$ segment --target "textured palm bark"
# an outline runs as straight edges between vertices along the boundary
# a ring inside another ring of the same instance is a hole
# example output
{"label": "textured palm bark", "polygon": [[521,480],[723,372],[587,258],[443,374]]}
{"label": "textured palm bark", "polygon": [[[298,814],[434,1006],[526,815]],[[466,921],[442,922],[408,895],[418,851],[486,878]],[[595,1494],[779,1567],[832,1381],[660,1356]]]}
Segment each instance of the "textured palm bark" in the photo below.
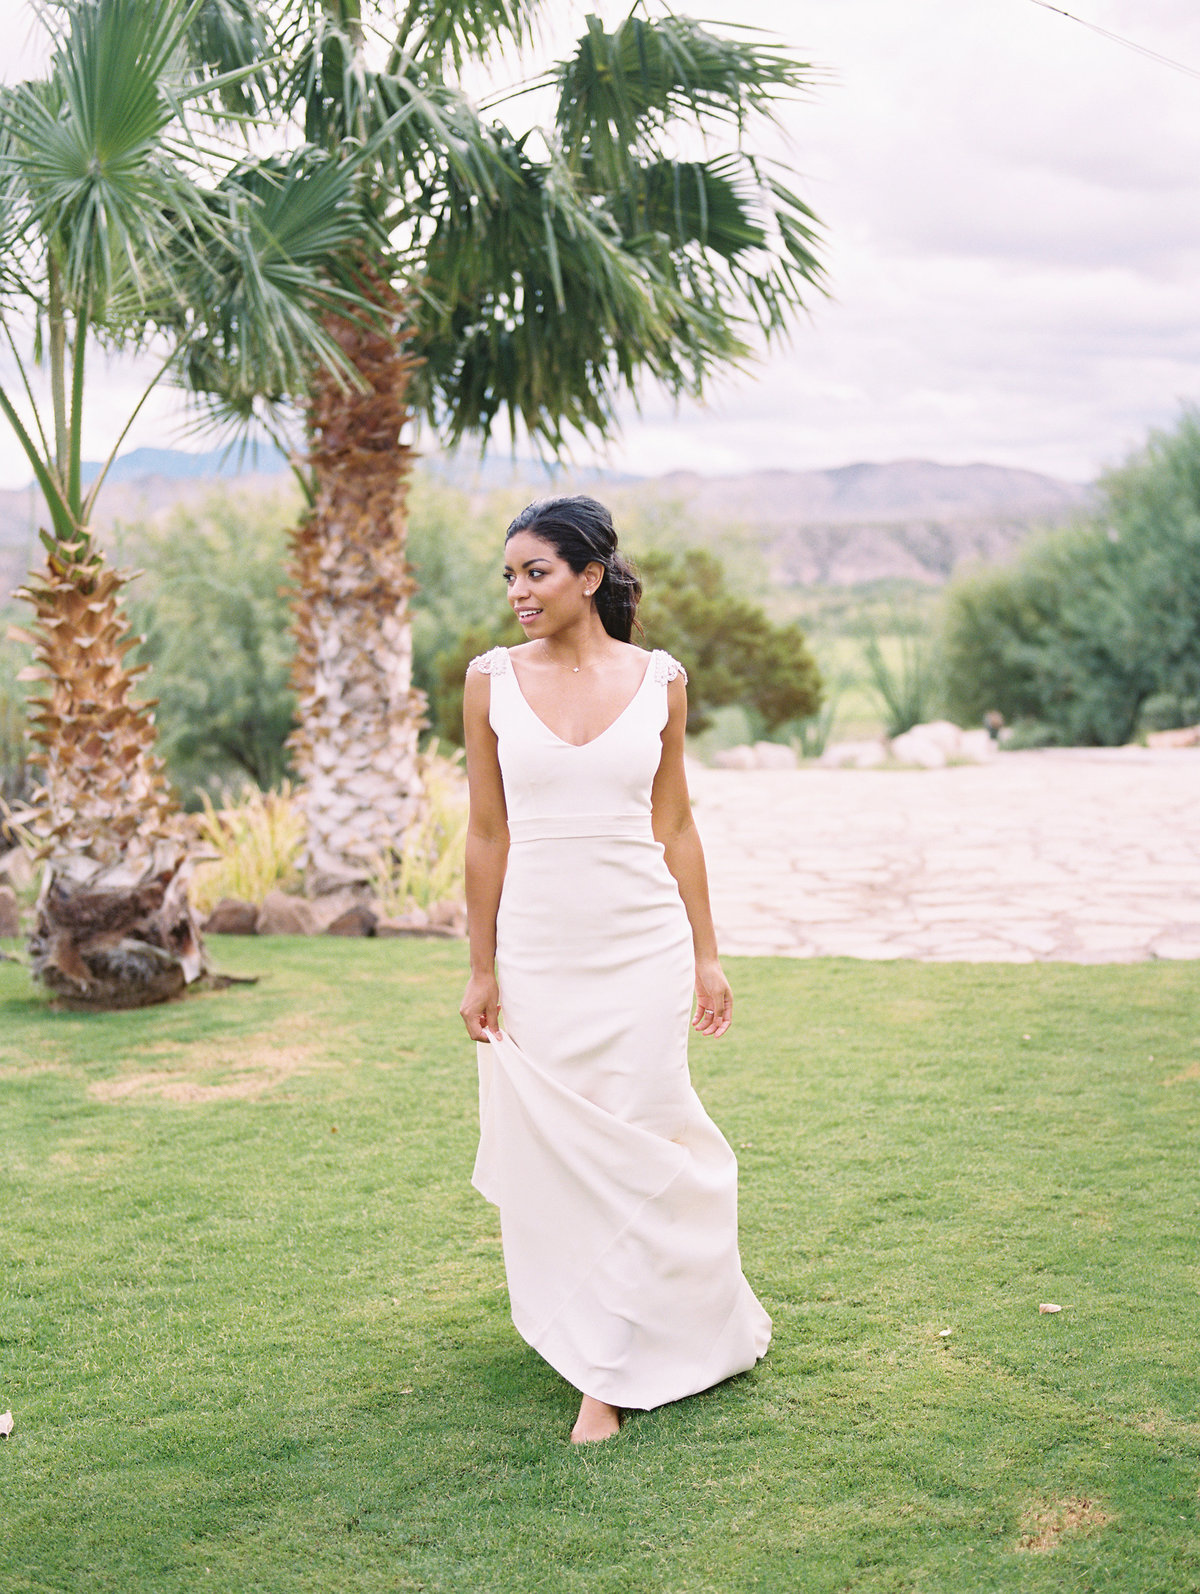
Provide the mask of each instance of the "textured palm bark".
{"label": "textured palm bark", "polygon": [[404,302],[378,281],[372,285],[382,315],[376,325],[335,322],[330,327],[364,384],[359,390],[322,371],[315,374],[309,403],[310,464],[316,488],[313,509],[293,536],[296,653],[293,678],[298,698],[298,726],[290,739],[308,828],[305,863],[309,891],[319,893],[368,879],[382,854],[394,852],[422,797],[416,749],[426,701],[411,685],[412,648],[408,601],[413,585],[406,558],[407,492],[415,455],[400,437],[409,416],[407,397],[414,360],[405,350]]}
{"label": "textured palm bark", "polygon": [[187,900],[188,834],[155,751],[153,705],[130,697],[139,670],[124,662],[138,638],[130,636],[119,598],[127,579],[82,542],[74,548],[58,547],[18,595],[34,606],[33,628],[16,634],[33,646],[36,663],[21,673],[44,684],[31,718],[32,762],[41,767],[43,783],[24,819],[47,863],[30,948],[33,974],[62,1000],[81,1007],[120,1008],[145,1005],[177,995],[206,969],[202,943]]}

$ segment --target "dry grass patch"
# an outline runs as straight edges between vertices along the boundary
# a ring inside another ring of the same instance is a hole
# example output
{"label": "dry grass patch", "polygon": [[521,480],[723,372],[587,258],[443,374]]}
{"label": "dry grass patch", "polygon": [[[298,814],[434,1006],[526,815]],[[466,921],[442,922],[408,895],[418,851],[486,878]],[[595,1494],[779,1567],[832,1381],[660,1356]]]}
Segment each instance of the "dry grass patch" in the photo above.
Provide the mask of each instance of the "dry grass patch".
{"label": "dry grass patch", "polygon": [[94,1099],[108,1103],[153,1097],[185,1105],[203,1104],[224,1099],[254,1099],[298,1072],[309,1072],[304,1059],[277,1054],[275,1062],[265,1068],[246,1061],[235,1066],[228,1077],[214,1083],[207,1083],[175,1073],[160,1071],[148,1071],[106,1081],[96,1081],[89,1085],[89,1093]]}
{"label": "dry grass patch", "polygon": [[272,1033],[245,1038],[219,1037],[187,1042],[168,1041],[143,1051],[138,1061],[157,1065],[90,1083],[88,1089],[93,1099],[109,1103],[153,1097],[189,1106],[227,1099],[254,1100],[292,1076],[342,1064],[325,1054],[316,1041],[303,1037],[312,1030],[311,1020],[304,1014],[282,1021]]}
{"label": "dry grass patch", "polygon": [[1178,1074],[1164,1078],[1161,1083],[1165,1087],[1200,1080],[1200,1062],[1196,1062]]}
{"label": "dry grass patch", "polygon": [[1038,1502],[1030,1506],[1023,1515],[1020,1524],[1022,1533],[1014,1549],[1035,1553],[1049,1553],[1067,1536],[1082,1537],[1104,1526],[1113,1519],[1096,1502],[1083,1498],[1068,1497],[1052,1503]]}

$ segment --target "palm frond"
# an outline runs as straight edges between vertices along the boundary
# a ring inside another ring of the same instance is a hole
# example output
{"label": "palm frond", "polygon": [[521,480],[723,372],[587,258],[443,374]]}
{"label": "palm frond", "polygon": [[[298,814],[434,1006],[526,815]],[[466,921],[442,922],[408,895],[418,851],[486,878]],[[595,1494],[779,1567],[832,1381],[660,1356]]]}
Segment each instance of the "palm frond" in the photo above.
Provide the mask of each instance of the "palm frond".
{"label": "palm frond", "polygon": [[185,48],[192,65],[203,73],[211,70],[222,76],[219,99],[225,110],[247,116],[260,113],[266,105],[271,91],[271,82],[263,62],[272,54],[268,24],[262,7],[253,0],[203,0],[203,4],[190,20],[185,33]]}
{"label": "palm frond", "polygon": [[182,370],[185,385],[194,391],[215,394],[244,413],[251,413],[257,394],[280,399],[305,392],[314,364],[322,362],[349,375],[343,355],[322,321],[331,312],[351,316],[366,303],[354,290],[349,258],[362,248],[386,249],[361,201],[356,162],[305,149],[286,161],[253,164],[231,174],[209,197],[215,219],[200,257],[183,261],[183,269],[194,275],[186,298],[193,309],[187,322]]}
{"label": "palm frond", "polygon": [[177,236],[199,213],[193,184],[166,155],[163,141],[174,114],[161,85],[174,48],[175,28],[185,12],[180,0],[164,0],[163,7],[148,7],[135,0],[100,0],[69,8],[70,32],[58,42],[48,82],[19,84],[0,94],[0,129],[4,137],[3,165],[18,176],[32,229],[49,242],[63,276],[65,294],[72,305],[81,305],[86,293],[99,315],[121,279],[133,279],[148,299],[157,266]]}
{"label": "palm frond", "polygon": [[408,0],[399,24],[389,70],[396,71],[405,56],[417,61],[450,59],[456,72],[469,59],[482,59],[507,44],[524,45],[531,37],[540,15],[546,8],[546,0]]}
{"label": "palm frond", "polygon": [[610,32],[592,15],[573,55],[544,81],[556,83],[559,95],[556,124],[563,147],[573,166],[589,165],[598,184],[610,188],[628,176],[631,164],[656,152],[662,130],[676,120],[704,128],[733,126],[739,132],[752,112],[772,118],[780,95],[808,87],[812,70],[786,50],[749,39],[721,37],[691,18],[670,15],[656,20],[633,14]]}
{"label": "palm frond", "polygon": [[563,161],[535,162],[523,140],[505,142],[497,130],[496,149],[504,158],[504,182],[483,223],[470,196],[452,195],[423,251],[417,294],[418,349],[426,362],[416,377],[417,388],[453,443],[468,432],[486,437],[499,413],[556,452],[571,432],[604,436],[612,429],[619,393],[633,390],[643,369],[677,391],[689,386],[711,357],[730,358],[745,350],[700,304],[689,304],[657,270],[653,258],[625,249],[611,218],[581,195]]}

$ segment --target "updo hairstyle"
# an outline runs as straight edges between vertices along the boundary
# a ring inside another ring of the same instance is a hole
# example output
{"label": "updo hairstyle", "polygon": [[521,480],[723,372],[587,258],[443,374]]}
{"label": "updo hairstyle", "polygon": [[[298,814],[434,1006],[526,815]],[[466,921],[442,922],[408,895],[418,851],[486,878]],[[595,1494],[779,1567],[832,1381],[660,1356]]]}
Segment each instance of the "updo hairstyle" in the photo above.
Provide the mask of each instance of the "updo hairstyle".
{"label": "updo hairstyle", "polygon": [[590,561],[602,564],[604,573],[594,595],[595,606],[607,633],[620,641],[630,642],[642,586],[634,568],[617,552],[617,536],[609,510],[588,496],[571,496],[535,501],[522,510],[507,528],[505,542],[519,532],[527,532],[550,545],[577,575],[582,573]]}

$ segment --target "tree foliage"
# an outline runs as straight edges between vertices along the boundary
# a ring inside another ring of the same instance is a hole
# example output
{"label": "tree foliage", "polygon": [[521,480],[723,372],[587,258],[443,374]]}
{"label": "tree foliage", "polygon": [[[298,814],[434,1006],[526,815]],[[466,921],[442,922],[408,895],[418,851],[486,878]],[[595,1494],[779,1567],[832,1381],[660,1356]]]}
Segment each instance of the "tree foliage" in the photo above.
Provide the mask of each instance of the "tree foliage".
{"label": "tree foliage", "polygon": [[794,624],[774,624],[759,605],[737,594],[718,556],[705,548],[682,551],[652,550],[636,561],[646,590],[639,612],[646,647],[664,649],[683,662],[689,673],[689,731],[704,730],[714,708],[737,703],[759,715],[768,733],[818,711],[823,690],[819,672],[800,628]]}
{"label": "tree foliage", "polygon": [[[210,63],[225,64],[240,38],[246,77],[237,87],[280,127],[326,152],[330,174],[357,160],[357,195],[365,214],[361,263],[410,301],[414,349],[423,359],[410,387],[413,408],[451,442],[472,433],[486,440],[499,416],[556,454],[572,432],[604,436],[616,430],[619,401],[647,374],[675,393],[702,394],[712,371],[749,358],[757,336],[783,337],[796,310],[823,289],[815,218],[771,162],[754,154],[753,123],[770,123],[781,100],[808,88],[812,70],[792,52],[747,32],[729,35],[658,6],[640,6],[610,29],[590,15],[570,56],[482,108],[463,90],[463,72],[513,43],[524,48],[535,38],[542,0],[410,0],[367,9],[351,0],[242,0],[218,38],[205,11],[189,34],[192,50]],[[258,419],[278,435],[305,394],[302,380],[259,398],[200,351],[187,374],[218,415]],[[525,132],[500,107],[532,87],[554,96],[553,121]],[[363,47],[367,31],[389,46],[385,57]],[[266,62],[248,17],[271,42]]]}
{"label": "tree foliage", "polygon": [[278,502],[214,494],[201,507],[179,507],[163,526],[143,526],[125,537],[126,550],[144,569],[130,605],[132,623],[145,637],[138,656],[154,668],[160,748],[172,777],[193,805],[199,790],[213,791],[249,779],[263,789],[277,786],[289,770],[284,744],[292,722],[295,701],[289,683],[292,649],[286,575],[285,511]]}
{"label": "tree foliage", "polygon": [[1200,416],[1188,411],[1173,432],[1153,435],[1143,450],[1101,482],[1100,502],[1093,517],[1031,543],[1011,565],[962,576],[948,588],[942,621],[947,700],[951,715],[968,724],[994,709],[1035,737],[1070,744],[1120,745],[1134,736],[1152,705],[1158,722],[1184,723],[1200,716]]}

